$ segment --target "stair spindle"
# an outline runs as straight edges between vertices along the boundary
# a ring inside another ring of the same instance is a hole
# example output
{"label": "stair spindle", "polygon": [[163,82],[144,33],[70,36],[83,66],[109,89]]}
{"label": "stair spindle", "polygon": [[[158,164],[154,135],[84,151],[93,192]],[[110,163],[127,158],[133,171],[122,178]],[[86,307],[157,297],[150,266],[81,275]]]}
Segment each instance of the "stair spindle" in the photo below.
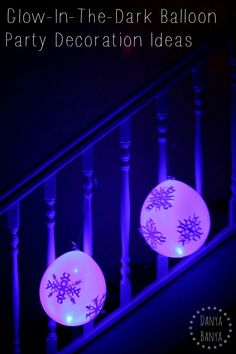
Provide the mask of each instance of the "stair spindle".
{"label": "stair spindle", "polygon": [[120,126],[120,145],[121,153],[120,157],[121,163],[121,202],[120,206],[121,210],[120,212],[121,234],[121,244],[122,248],[121,265],[121,271],[120,294],[120,305],[122,306],[126,304],[130,301],[131,295],[131,285],[129,277],[130,271],[130,265],[129,267],[130,259],[129,252],[130,230],[130,181],[129,177],[130,163],[130,147],[131,143],[130,124],[130,120],[128,120]]}
{"label": "stair spindle", "polygon": [[18,246],[19,240],[18,233],[20,225],[20,214],[19,203],[16,203],[8,210],[7,215],[7,226],[11,236],[11,244],[12,266],[12,298],[13,320],[13,354],[17,354],[21,353],[20,344],[20,286],[19,279],[18,256],[18,251],[19,253]]}
{"label": "stair spindle", "polygon": [[[46,214],[47,236],[47,267],[54,261],[56,256],[55,247],[55,216],[56,212],[55,208],[56,198],[56,174],[47,180],[44,184],[44,199],[46,206]],[[56,326],[56,322],[50,319],[48,321],[47,351],[47,354],[57,354],[57,341]]]}
{"label": "stair spindle", "polygon": [[236,133],[236,39],[232,39],[230,43],[230,54],[231,76],[231,130],[231,144],[232,164],[231,187],[231,191],[232,191],[229,208],[229,224],[232,225],[236,222],[236,141],[235,137]]}
{"label": "stair spindle", "polygon": [[205,68],[204,64],[202,64],[192,70],[193,83],[194,97],[194,101],[195,123],[195,157],[194,161],[195,167],[195,187],[198,193],[202,196],[203,190],[203,143],[202,124],[202,120],[204,112],[204,104],[205,82]]}
{"label": "stair spindle", "polygon": [[84,191],[84,214],[83,235],[83,250],[92,257],[93,255],[93,230],[92,209],[93,187],[93,149],[89,148],[84,152],[82,156],[83,163],[83,167],[84,185],[83,183]]}
{"label": "stair spindle", "polygon": [[[94,181],[93,172],[93,147],[89,147],[82,155],[82,171],[84,180],[83,185],[84,190],[83,197],[83,209],[84,213],[83,232],[83,251],[88,254],[92,257],[93,255],[93,223],[92,210],[93,188],[94,184],[93,179]],[[93,321],[83,326],[84,333],[88,333],[92,331],[93,327]]]}
{"label": "stair spindle", "polygon": [[[168,107],[168,100],[167,93],[165,92],[157,96],[157,106],[156,110],[157,114],[157,122],[158,144],[158,161],[157,180],[158,184],[166,180],[168,175],[167,170],[167,129]],[[160,279],[168,273],[168,257],[158,254],[157,257],[157,268],[156,273],[157,279]]]}

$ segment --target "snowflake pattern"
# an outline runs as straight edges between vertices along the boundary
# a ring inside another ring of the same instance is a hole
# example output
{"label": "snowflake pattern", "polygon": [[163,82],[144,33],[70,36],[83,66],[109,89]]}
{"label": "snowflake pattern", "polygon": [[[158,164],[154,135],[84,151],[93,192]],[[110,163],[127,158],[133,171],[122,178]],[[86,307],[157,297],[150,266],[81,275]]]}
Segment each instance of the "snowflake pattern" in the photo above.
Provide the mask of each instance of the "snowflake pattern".
{"label": "snowflake pattern", "polygon": [[161,208],[165,209],[165,210],[173,206],[172,205],[171,203],[174,199],[174,197],[173,193],[175,192],[175,188],[172,186],[168,187],[161,187],[157,189],[155,189],[151,191],[151,195],[147,202],[148,204],[145,208],[149,211],[153,209],[154,207],[157,211],[158,208],[160,210]]}
{"label": "snowflake pattern", "polygon": [[106,296],[106,294],[105,293],[102,297],[98,296],[89,304],[91,305],[86,306],[87,311],[86,318],[90,317],[88,318],[91,320],[93,320],[100,312],[103,313],[102,309],[104,305]]}
{"label": "snowflake pattern", "polygon": [[53,296],[56,293],[57,303],[62,304],[64,300],[69,299],[74,304],[76,304],[75,297],[79,297],[80,292],[82,288],[78,288],[78,286],[81,282],[81,280],[75,281],[74,284],[71,280],[71,277],[69,273],[64,272],[62,276],[61,276],[59,281],[55,274],[52,275],[53,279],[53,281],[48,280],[47,286],[45,290],[50,289],[50,292],[48,296],[49,297]]}
{"label": "snowflake pattern", "polygon": [[147,243],[153,248],[156,249],[158,245],[161,245],[166,242],[166,237],[160,232],[156,229],[156,225],[152,219],[151,218],[146,221],[146,226],[141,226],[141,228],[139,230],[141,234],[144,238]]}
{"label": "snowflake pattern", "polygon": [[195,215],[192,216],[194,217],[188,217],[188,219],[184,219],[184,221],[179,221],[179,225],[177,226],[177,230],[180,234],[179,241],[177,242],[181,242],[183,247],[187,242],[188,244],[191,240],[196,241],[198,241],[203,233],[200,224],[201,223],[199,217]]}

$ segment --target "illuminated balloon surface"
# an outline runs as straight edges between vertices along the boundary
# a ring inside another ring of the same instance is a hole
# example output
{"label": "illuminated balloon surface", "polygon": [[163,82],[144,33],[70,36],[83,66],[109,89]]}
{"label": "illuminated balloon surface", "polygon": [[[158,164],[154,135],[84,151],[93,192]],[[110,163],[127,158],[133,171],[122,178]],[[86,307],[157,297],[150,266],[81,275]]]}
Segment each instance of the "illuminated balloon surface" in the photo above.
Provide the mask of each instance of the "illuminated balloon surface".
{"label": "illuminated balloon surface", "polygon": [[140,222],[141,226],[140,231],[145,240],[153,250],[167,257],[183,257],[192,254],[202,246],[208,235],[210,228],[210,218],[208,209],[202,197],[193,189],[184,183],[179,181],[170,179],[163,182],[156,186],[150,193],[145,200],[141,211]]}
{"label": "illuminated balloon surface", "polygon": [[102,271],[94,260],[88,254],[76,250],[64,254],[55,260],[48,268],[43,275],[40,286],[40,300],[43,307],[48,316],[58,323],[69,326],[75,326],[82,325],[94,319],[101,311],[105,301],[106,293],[106,283]]}

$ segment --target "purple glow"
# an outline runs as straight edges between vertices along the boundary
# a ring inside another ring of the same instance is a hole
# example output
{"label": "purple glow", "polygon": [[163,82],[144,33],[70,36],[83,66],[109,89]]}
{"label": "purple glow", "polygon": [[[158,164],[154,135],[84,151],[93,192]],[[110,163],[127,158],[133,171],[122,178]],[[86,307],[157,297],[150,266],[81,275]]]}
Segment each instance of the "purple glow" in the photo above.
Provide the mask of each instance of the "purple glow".
{"label": "purple glow", "polygon": [[[101,270],[95,261],[89,256],[87,254],[80,251],[71,251],[57,258],[48,268],[44,274],[40,286],[40,300],[43,307],[48,316],[58,323],[69,326],[76,326],[85,324],[96,317],[101,311],[105,301],[106,287],[105,279]],[[93,317],[90,316],[91,306],[94,302],[94,299],[102,299],[104,300],[99,302],[99,306],[93,312]]]}
{"label": "purple glow", "polygon": [[208,209],[202,197],[193,189],[182,182],[174,180],[168,180],[161,183],[152,190],[145,200],[141,211],[140,222],[141,226],[140,231],[145,240],[153,250],[165,256],[177,258],[186,256],[191,254],[198,250],[204,243],[209,233],[210,227],[210,217]]}

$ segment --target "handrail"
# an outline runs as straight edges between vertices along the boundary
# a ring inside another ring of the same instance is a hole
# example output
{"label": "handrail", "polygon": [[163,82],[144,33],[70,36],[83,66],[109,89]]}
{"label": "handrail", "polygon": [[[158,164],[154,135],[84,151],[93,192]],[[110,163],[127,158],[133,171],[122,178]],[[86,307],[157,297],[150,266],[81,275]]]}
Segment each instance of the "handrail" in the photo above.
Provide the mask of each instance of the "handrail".
{"label": "handrail", "polygon": [[19,201],[43,183],[50,176],[58,172],[75,159],[87,148],[95,143],[105,136],[118,126],[130,116],[134,114],[139,110],[149,103],[159,94],[176,83],[189,73],[192,68],[202,62],[216,49],[223,44],[228,34],[228,27],[217,33],[209,39],[202,45],[190,52],[186,57],[170,68],[151,82],[135,92],[135,93],[119,104],[113,109],[103,115],[68,142],[37,165],[28,173],[6,189],[2,194],[0,198],[0,215],[17,201]]}

